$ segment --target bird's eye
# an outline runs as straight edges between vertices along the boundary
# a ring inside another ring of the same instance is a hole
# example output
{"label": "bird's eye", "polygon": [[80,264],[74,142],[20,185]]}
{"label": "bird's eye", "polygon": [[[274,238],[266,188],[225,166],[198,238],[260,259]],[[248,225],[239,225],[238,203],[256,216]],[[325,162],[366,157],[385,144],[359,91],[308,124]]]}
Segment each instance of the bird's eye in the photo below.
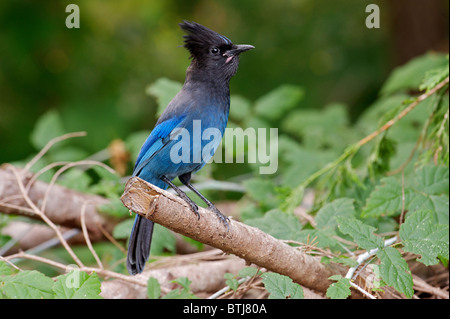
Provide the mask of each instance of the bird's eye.
{"label": "bird's eye", "polygon": [[217,47],[213,47],[212,49],[211,47],[211,53],[215,54],[219,53],[219,49]]}

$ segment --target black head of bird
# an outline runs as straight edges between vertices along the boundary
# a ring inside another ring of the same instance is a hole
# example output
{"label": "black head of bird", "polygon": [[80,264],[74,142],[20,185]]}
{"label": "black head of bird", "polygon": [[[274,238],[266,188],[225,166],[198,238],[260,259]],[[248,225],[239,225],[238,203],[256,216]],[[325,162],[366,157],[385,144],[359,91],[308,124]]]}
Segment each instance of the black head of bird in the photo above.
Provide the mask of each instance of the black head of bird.
{"label": "black head of bird", "polygon": [[191,71],[196,71],[197,73],[204,74],[211,78],[222,79],[228,81],[237,71],[239,63],[239,54],[254,48],[252,45],[235,45],[226,37],[216,32],[197,23],[185,21],[179,24],[182,29],[188,34],[184,36],[184,47],[188,49],[191,55],[192,61],[190,67]]}

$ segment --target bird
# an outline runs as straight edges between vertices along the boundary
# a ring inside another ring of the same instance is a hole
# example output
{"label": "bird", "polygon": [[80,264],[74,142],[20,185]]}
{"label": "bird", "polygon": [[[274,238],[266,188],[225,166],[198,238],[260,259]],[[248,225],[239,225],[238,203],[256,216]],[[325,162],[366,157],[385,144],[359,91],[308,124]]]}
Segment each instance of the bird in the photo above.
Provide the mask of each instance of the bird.
{"label": "bird", "polygon": [[[222,214],[215,206],[192,185],[191,180],[192,174],[198,171],[210,160],[220,143],[220,139],[214,141],[208,152],[201,153],[207,145],[208,140],[196,141],[192,135],[196,124],[200,122],[202,134],[208,128],[216,129],[222,136],[227,125],[230,106],[230,92],[229,85],[230,79],[237,73],[240,54],[255,47],[251,45],[235,45],[226,37],[198,23],[185,20],[178,25],[185,33],[183,46],[189,51],[191,62],[187,69],[184,83],[181,89],[169,103],[164,111],[160,116],[150,134],[143,144],[136,160],[132,175],[140,178],[162,189],[166,189],[169,185],[189,206],[199,219],[198,205],[171,181],[176,178],[201,198],[206,204],[209,210],[215,213],[229,230],[229,219]],[[149,257],[154,224],[151,220],[137,214],[130,235],[126,262],[128,272],[132,275],[141,273]],[[173,150],[179,141],[174,135],[183,130],[192,136],[182,146],[187,147],[190,152],[188,160],[178,161],[173,161]]]}

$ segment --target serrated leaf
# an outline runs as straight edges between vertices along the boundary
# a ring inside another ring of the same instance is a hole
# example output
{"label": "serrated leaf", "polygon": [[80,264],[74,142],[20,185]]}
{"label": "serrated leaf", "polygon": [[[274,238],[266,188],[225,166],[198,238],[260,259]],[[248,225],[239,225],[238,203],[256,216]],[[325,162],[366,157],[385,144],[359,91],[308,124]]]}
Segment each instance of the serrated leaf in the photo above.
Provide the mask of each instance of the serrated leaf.
{"label": "serrated leaf", "polygon": [[12,275],[12,268],[4,261],[0,261],[0,276]]}
{"label": "serrated leaf", "polygon": [[4,293],[7,298],[16,299],[46,299],[53,298],[54,294],[52,289],[53,283],[52,279],[37,271],[33,270],[34,271],[23,271],[15,275],[0,277],[0,290]]}
{"label": "serrated leaf", "polygon": [[419,190],[431,195],[438,195],[449,192],[449,168],[442,166],[426,166],[421,168],[416,171],[416,178],[418,187],[418,191]]}
{"label": "serrated leaf", "polygon": [[416,212],[409,214],[405,221],[400,228],[400,237],[404,246],[405,251],[423,256],[417,260],[428,266],[436,264],[439,262],[438,257],[439,255],[449,260],[449,226],[437,224],[434,219],[431,211],[416,211]]}
{"label": "serrated leaf", "polygon": [[161,288],[159,283],[157,279],[153,277],[149,277],[148,281],[147,282],[147,297],[150,299],[159,299],[161,295]]}
{"label": "serrated leaf", "polygon": [[229,273],[225,273],[224,276],[225,280],[226,278],[225,284],[230,287],[233,291],[236,291],[239,286],[238,280],[235,278],[233,274]]}
{"label": "serrated leaf", "polygon": [[427,72],[419,88],[421,90],[426,90],[427,92],[433,88],[443,80],[447,77],[449,76],[449,75],[448,54],[447,56],[447,63],[448,64],[443,67],[437,68]]}
{"label": "serrated leaf", "polygon": [[55,298],[60,299],[101,299],[103,298],[99,295],[101,291],[101,284],[97,274],[95,273],[90,275],[82,271],[76,269],[64,275],[58,276],[56,281],[53,286],[53,290],[55,293]]}
{"label": "serrated leaf", "polygon": [[300,222],[296,216],[289,214],[283,212],[279,210],[271,210],[264,215],[264,217],[247,220],[246,224],[256,227],[269,234],[279,239],[290,240],[298,240],[302,226]]}
{"label": "serrated leaf", "polygon": [[433,214],[439,224],[449,224],[449,198],[447,194],[437,195],[428,195],[420,192],[414,194],[409,203],[406,203],[406,209],[409,211],[426,210],[430,210]]}
{"label": "serrated leaf", "polygon": [[333,201],[323,206],[318,212],[315,218],[316,223],[318,229],[334,229],[337,225],[335,218],[339,216],[342,217],[352,217],[355,215],[354,200],[349,198],[341,198]]}
{"label": "serrated leaf", "polygon": [[275,273],[265,273],[260,276],[264,279],[262,281],[266,289],[270,294],[268,299],[304,299],[303,291],[302,287],[292,281],[292,279],[286,276]]}
{"label": "serrated leaf", "polygon": [[414,292],[413,287],[413,281],[411,273],[406,262],[402,257],[400,253],[397,249],[390,247],[385,247],[384,249],[380,249],[376,254],[380,260],[380,264],[379,268],[381,277],[386,284],[394,288],[401,293],[404,293],[407,297],[412,298]]}
{"label": "serrated leaf", "polygon": [[190,284],[193,282],[186,277],[181,277],[171,281],[173,283],[175,283],[181,285],[184,289],[189,290]]}
{"label": "serrated leaf", "polygon": [[[376,217],[388,215],[388,216],[400,211],[402,208],[403,203],[402,186],[394,177],[390,177],[381,179],[381,184],[376,187],[367,200],[362,212],[362,217]],[[414,191],[408,188],[404,188],[405,203],[407,204],[414,195]]]}
{"label": "serrated leaf", "polygon": [[417,89],[421,83],[427,71],[446,66],[448,62],[445,56],[441,54],[429,53],[413,59],[403,66],[396,68],[385,82],[381,90],[382,95],[388,95],[398,91],[409,89]]}
{"label": "serrated leaf", "polygon": [[280,119],[288,111],[295,107],[304,95],[304,90],[297,86],[285,84],[275,89],[258,99],[255,103],[255,113],[272,121]]}
{"label": "serrated leaf", "polygon": [[182,289],[178,289],[178,288],[171,291],[163,297],[161,298],[164,299],[198,299],[198,297],[189,290],[189,285],[190,287],[191,281],[186,277],[180,277],[170,282],[175,283],[176,283],[182,286],[183,287]]}
{"label": "serrated leaf", "polygon": [[[50,140],[56,137],[63,135],[65,132],[63,126],[62,121],[58,112],[54,110],[50,110],[45,113],[38,119],[34,128],[31,134],[31,140],[32,144],[35,148],[39,150],[43,148]],[[62,142],[57,144],[60,145],[65,142]]]}
{"label": "serrated leaf", "polygon": [[353,217],[349,218],[341,217],[337,217],[336,220],[337,221],[339,230],[343,233],[349,235],[354,239],[358,246],[368,251],[375,248],[382,248],[384,245],[383,240],[379,237],[376,236],[372,233],[376,230],[375,228],[365,224],[359,220]]}
{"label": "serrated leaf", "polygon": [[328,279],[333,280],[337,280],[337,282],[330,285],[327,290],[326,295],[328,297],[331,299],[346,299],[351,294],[350,287],[350,280],[339,275],[334,275],[336,276],[332,276]]}

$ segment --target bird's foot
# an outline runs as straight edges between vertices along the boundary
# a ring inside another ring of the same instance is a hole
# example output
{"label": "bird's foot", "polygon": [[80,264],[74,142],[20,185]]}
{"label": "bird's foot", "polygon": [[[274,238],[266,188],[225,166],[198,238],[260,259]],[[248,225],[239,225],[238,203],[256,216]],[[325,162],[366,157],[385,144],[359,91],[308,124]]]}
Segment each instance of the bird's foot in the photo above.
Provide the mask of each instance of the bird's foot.
{"label": "bird's foot", "polygon": [[221,213],[214,205],[210,205],[208,208],[208,209],[216,214],[216,215],[227,228],[227,233],[229,230],[229,225],[230,219]]}
{"label": "bird's foot", "polygon": [[180,197],[187,202],[187,203],[192,211],[197,215],[198,220],[200,220],[200,215],[198,211],[198,205],[190,199],[187,195],[183,194],[179,194]]}

